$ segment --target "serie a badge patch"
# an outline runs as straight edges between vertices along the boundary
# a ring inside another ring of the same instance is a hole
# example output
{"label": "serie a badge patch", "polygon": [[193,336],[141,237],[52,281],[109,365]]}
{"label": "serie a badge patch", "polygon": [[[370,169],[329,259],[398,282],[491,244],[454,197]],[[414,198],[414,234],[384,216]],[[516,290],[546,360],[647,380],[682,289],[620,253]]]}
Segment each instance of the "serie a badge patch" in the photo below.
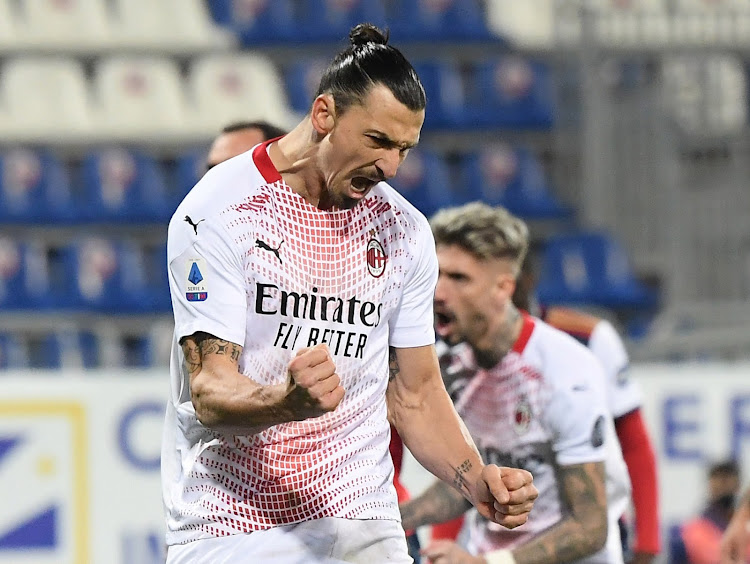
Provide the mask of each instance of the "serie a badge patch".
{"label": "serie a badge patch", "polygon": [[206,271],[204,258],[189,258],[186,263],[187,274],[186,297],[187,300],[193,302],[205,301],[208,296],[208,290],[207,283],[204,277],[204,272]]}

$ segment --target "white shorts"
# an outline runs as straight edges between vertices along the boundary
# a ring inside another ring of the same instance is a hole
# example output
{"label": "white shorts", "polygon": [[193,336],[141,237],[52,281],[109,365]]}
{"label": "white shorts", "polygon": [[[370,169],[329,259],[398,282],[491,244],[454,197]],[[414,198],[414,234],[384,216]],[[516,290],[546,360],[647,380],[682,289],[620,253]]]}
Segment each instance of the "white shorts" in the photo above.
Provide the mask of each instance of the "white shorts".
{"label": "white shorts", "polygon": [[340,564],[347,563],[374,564],[387,563],[410,564],[414,561],[409,557],[404,530],[399,522],[392,520],[356,520],[328,517],[254,532],[250,534],[239,534],[193,541],[183,545],[173,545],[168,548],[167,564],[261,564],[265,563],[282,564]]}

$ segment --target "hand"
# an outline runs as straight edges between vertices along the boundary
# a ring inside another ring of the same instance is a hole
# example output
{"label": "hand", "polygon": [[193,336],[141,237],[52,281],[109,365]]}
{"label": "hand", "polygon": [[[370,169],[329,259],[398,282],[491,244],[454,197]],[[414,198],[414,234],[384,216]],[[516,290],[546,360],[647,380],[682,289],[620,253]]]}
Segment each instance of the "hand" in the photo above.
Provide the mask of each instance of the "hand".
{"label": "hand", "polygon": [[534,486],[532,474],[526,470],[497,466],[493,464],[484,466],[476,487],[476,497],[474,505],[482,516],[509,529],[517,527],[525,523],[532,508],[534,501],[538,496],[538,489]]}
{"label": "hand", "polygon": [[651,553],[641,552],[635,552],[632,558],[628,564],[651,564],[654,559],[656,555]]}
{"label": "hand", "polygon": [[474,556],[463,549],[453,541],[444,540],[440,540],[432,543],[420,552],[428,559],[430,564],[485,564],[486,562],[484,558]]}
{"label": "hand", "polygon": [[746,519],[744,510],[740,509],[731,520],[727,528],[724,532],[721,540],[720,559],[721,564],[742,564],[746,561],[745,557],[749,541],[748,528],[750,524]]}
{"label": "hand", "polygon": [[344,397],[344,390],[340,383],[340,378],[336,372],[336,368],[326,344],[319,344],[312,348],[306,348],[299,350],[288,366],[289,381],[288,382],[286,400],[295,420],[301,420],[322,415],[335,409]]}

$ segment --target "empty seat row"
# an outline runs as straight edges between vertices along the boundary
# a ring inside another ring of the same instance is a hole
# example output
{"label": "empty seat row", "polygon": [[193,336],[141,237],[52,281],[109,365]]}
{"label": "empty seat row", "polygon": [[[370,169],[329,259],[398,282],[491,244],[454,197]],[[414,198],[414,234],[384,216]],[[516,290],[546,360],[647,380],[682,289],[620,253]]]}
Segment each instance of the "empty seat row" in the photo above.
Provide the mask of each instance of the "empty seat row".
{"label": "empty seat row", "polygon": [[[0,152],[0,222],[15,223],[166,223],[181,199],[199,180],[205,169],[205,148],[186,151],[173,159],[162,159],[146,152],[119,147],[110,147],[86,153],[80,161],[65,161],[50,151],[21,148]],[[570,217],[572,211],[556,197],[536,156],[528,150],[498,143],[470,153],[444,156],[422,147],[412,151],[391,183],[425,214],[430,215],[441,207],[473,200],[481,200],[505,206],[526,219],[557,219]]]}
{"label": "empty seat row", "polygon": [[204,0],[82,0],[24,0],[20,2],[13,0],[0,0],[0,52],[61,51],[87,53],[131,49],[181,53],[226,48],[237,42],[232,33],[215,24]]}
{"label": "empty seat row", "polygon": [[486,40],[492,38],[486,24],[482,0],[277,0],[269,1],[247,0],[212,0],[209,4],[215,20],[235,32],[243,44],[249,46],[280,42],[297,44],[320,41],[345,41],[351,27],[362,22],[370,22],[389,29],[394,39],[400,43],[411,41],[465,41]]}
{"label": "empty seat row", "polygon": [[[549,71],[545,65],[513,55],[490,55],[474,62],[461,64],[449,61],[415,61],[415,68],[424,86],[428,101],[425,128],[451,128],[474,129],[481,128],[546,129],[552,126],[554,118],[554,90]],[[327,59],[300,60],[284,70],[287,91],[292,108],[298,112],[306,112],[309,108],[320,78],[327,64]]]}
{"label": "empty seat row", "polygon": [[164,243],[143,243],[125,238],[113,239],[95,236],[84,236],[63,242],[38,239],[18,240],[7,237],[0,238],[0,311],[86,311],[98,313],[144,313],[167,312],[170,307],[166,268],[166,252]]}
{"label": "empty seat row", "polygon": [[167,365],[160,351],[160,344],[153,334],[116,334],[106,337],[91,331],[67,330],[61,330],[29,334],[19,332],[0,332],[0,370],[20,370],[37,369],[48,370],[71,369],[91,369],[109,367],[121,367],[144,368]]}
{"label": "empty seat row", "polygon": [[101,58],[93,67],[91,79],[83,62],[72,58],[43,57],[39,58],[20,57],[6,61],[0,69],[0,139],[8,142],[91,141],[113,140],[136,141],[169,141],[184,142],[209,139],[227,122],[240,119],[265,119],[283,125],[288,124],[291,118],[282,80],[269,60],[257,55],[237,53],[221,55],[206,55],[192,59],[185,77],[176,62],[168,58],[138,56]]}

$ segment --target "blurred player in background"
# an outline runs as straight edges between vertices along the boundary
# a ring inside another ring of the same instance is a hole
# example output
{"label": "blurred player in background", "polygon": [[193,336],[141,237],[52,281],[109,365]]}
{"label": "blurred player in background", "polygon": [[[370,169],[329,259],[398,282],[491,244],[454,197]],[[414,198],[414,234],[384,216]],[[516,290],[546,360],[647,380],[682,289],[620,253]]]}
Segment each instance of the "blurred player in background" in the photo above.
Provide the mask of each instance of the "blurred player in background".
{"label": "blurred player in background", "polygon": [[[436,331],[448,345],[463,342],[469,346],[477,370],[452,382],[454,389],[460,389],[456,405],[486,462],[516,465],[532,472],[540,496],[526,525],[511,531],[502,529],[473,512],[468,516],[466,550],[451,541],[434,541],[423,552],[433,564],[594,562],[610,564],[624,562],[617,521],[627,505],[630,485],[606,401],[602,367],[591,352],[568,335],[517,309],[512,300],[518,274],[529,242],[526,225],[503,209],[475,203],[438,212],[431,221],[437,248],[439,276],[435,294]],[[436,483],[420,496],[402,506],[404,527],[417,527],[454,517],[467,509],[466,501],[442,483]]]}
{"label": "blurred player in background", "polygon": [[376,27],[364,24],[352,29],[349,47],[337,55],[324,73],[308,115],[279,141],[267,142],[210,170],[180,204],[169,225],[168,250],[175,330],[171,367],[171,398],[168,403],[163,445],[162,468],[169,564],[196,562],[410,562],[399,514],[388,451],[389,419],[419,462],[469,500],[489,520],[511,529],[526,522],[537,493],[529,471],[483,464],[442,383],[434,343],[432,304],[438,264],[427,219],[383,180],[393,177],[409,150],[419,139],[426,103],[424,90],[412,66]]}
{"label": "blurred player in background", "polygon": [[[215,139],[212,144],[207,157],[207,170],[228,159],[250,150],[260,142],[272,140],[285,135],[287,132],[271,124],[261,121],[242,121],[227,125]],[[409,499],[409,492],[400,480],[400,476],[403,464],[404,449],[402,441],[395,428],[391,424],[391,439],[389,448],[394,464],[394,476],[393,480],[399,504]],[[407,531],[407,542],[409,554],[417,564],[421,562],[419,539],[415,531]]]}
{"label": "blurred player in background", "polygon": [[277,138],[287,134],[284,130],[264,121],[238,121],[224,127],[219,135],[214,139],[207,155],[206,170],[209,170],[221,162],[247,151],[261,142]]}
{"label": "blurred player in background", "polygon": [[[560,307],[544,307],[537,302],[534,295],[536,280],[534,262],[537,257],[530,252],[524,261],[512,300],[518,308],[539,317],[550,325],[569,334],[588,347],[603,365],[609,409],[614,419],[616,432],[628,470],[632,487],[632,499],[635,521],[635,537],[632,549],[627,546],[627,528],[621,519],[621,532],[630,560],[634,564],[649,564],[661,550],[658,508],[658,484],[655,453],[641,411],[641,396],[636,384],[628,378],[629,358],[623,342],[610,322],[579,311]],[[441,360],[445,365],[443,371],[462,372],[471,369],[466,365],[465,354],[459,346],[450,351],[445,345],[441,345]],[[454,521],[433,526],[432,539],[456,539],[464,521],[460,518]],[[446,385],[451,392],[451,375],[446,374]]]}
{"label": "blurred player in background", "polygon": [[721,564],[744,564],[750,561],[750,486],[743,493],[739,502],[726,529],[723,534],[721,542],[721,556],[720,560]]}

